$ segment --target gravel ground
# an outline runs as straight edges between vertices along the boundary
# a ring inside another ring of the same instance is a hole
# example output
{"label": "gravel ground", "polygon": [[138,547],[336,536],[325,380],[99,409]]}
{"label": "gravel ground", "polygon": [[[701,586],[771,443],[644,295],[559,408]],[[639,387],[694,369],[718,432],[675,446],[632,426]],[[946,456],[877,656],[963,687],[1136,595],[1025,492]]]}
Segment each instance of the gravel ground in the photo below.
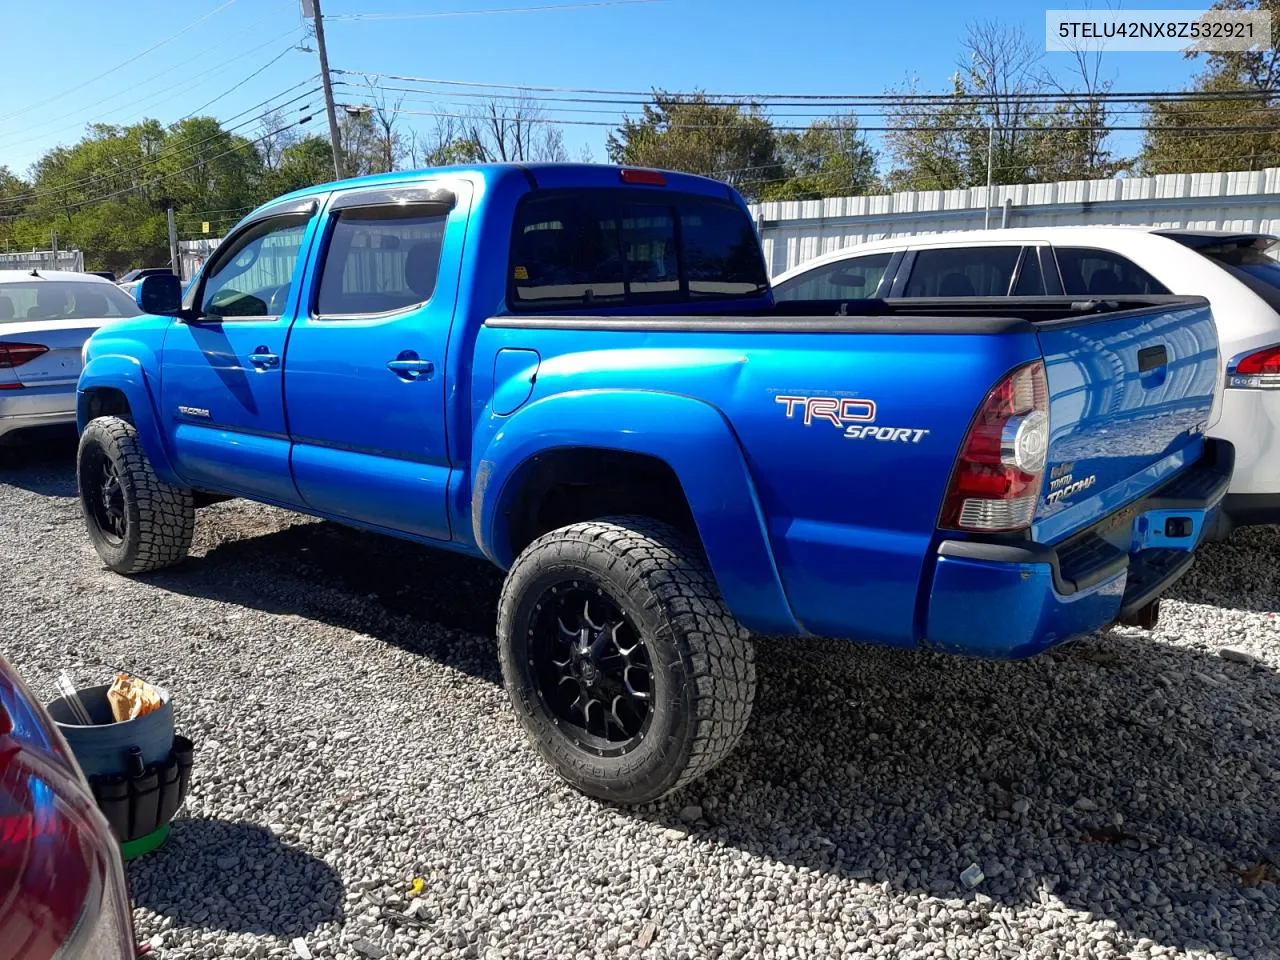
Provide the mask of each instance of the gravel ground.
{"label": "gravel ground", "polygon": [[[237,501],[202,511],[193,558],[181,568],[133,581],[104,572],[81,529],[67,447],[28,452],[0,471],[0,629],[6,657],[46,696],[64,665],[84,682],[134,670],[173,689],[180,730],[197,740],[196,784],[166,846],[129,866],[140,941],[155,938],[162,958],[293,957],[300,937],[313,957],[1070,957],[1280,957],[1280,572],[1280,530],[1258,529],[1203,551],[1194,573],[1178,587],[1155,634],[1121,629],[1027,663],[983,663],[827,642],[761,641],[759,700],[742,748],[706,780],[653,807],[627,812],[587,800],[554,781],[519,734],[501,688],[492,632],[499,581],[487,566]],[[974,863],[985,877],[969,889],[960,876]],[[1246,664],[1220,656],[1226,646],[1257,658]],[[426,881],[417,903],[410,904],[412,878]]]}

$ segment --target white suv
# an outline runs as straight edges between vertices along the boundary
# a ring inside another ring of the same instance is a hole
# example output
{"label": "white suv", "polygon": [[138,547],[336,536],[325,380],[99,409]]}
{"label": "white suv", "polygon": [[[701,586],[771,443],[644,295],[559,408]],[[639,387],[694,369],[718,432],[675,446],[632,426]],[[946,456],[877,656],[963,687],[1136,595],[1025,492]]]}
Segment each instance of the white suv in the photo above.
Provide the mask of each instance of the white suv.
{"label": "white suv", "polygon": [[1077,296],[1100,298],[1128,295],[1198,295],[1208,299],[1218,328],[1224,388],[1215,401],[1208,433],[1232,441],[1236,451],[1235,470],[1224,509],[1233,526],[1280,522],[1280,238],[1271,235],[1141,227],[1094,227],[1004,229],[914,236],[849,246],[791,269],[773,279],[778,300],[960,297]]}

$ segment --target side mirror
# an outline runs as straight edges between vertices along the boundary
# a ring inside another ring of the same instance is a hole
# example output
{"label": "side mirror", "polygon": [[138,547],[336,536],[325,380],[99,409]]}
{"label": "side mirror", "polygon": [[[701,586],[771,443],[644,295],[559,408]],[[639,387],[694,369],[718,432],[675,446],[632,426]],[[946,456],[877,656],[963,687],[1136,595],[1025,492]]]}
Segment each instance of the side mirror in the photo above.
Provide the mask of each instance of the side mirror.
{"label": "side mirror", "polygon": [[180,278],[172,274],[146,276],[140,281],[135,290],[135,301],[143,312],[149,314],[175,316],[181,311],[182,289]]}

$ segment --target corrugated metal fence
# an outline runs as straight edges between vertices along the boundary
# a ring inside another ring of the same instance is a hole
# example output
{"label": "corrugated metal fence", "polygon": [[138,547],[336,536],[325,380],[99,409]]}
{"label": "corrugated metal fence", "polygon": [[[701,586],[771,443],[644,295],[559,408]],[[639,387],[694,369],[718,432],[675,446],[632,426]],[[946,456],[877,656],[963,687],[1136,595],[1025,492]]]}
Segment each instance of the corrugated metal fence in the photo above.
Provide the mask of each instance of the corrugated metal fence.
{"label": "corrugated metal fence", "polygon": [[84,270],[84,258],[82,250],[60,250],[56,252],[49,250],[36,250],[12,253],[0,253],[0,270],[26,270],[37,269],[43,271],[72,271],[79,272]]}
{"label": "corrugated metal fence", "polygon": [[986,187],[818,200],[761,203],[752,206],[771,276],[830,251],[868,241],[903,236],[983,228],[988,208],[991,226],[1142,225],[1280,233],[1280,167],[1260,171],[1163,175],[1155,177],[996,186],[988,199]]}

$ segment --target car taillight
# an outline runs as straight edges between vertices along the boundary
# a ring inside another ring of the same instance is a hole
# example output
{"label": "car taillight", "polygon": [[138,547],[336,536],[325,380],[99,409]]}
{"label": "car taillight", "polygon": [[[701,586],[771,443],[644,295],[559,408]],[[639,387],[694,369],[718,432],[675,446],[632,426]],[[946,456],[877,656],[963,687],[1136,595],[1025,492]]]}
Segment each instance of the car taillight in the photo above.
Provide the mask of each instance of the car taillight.
{"label": "car taillight", "polygon": [[979,410],[961,448],[944,503],[940,521],[941,527],[988,532],[1020,530],[1030,526],[1040,497],[1050,435],[1048,388],[1043,361],[1036,361],[1013,370],[991,390]]}
{"label": "car taillight", "polygon": [[61,737],[21,683],[0,659],[0,934],[0,960],[131,960],[135,955],[131,911],[119,847]]}
{"label": "car taillight", "polygon": [[621,170],[620,175],[622,182],[629,184],[659,186],[665,186],[667,182],[664,174],[658,170],[626,168]]}
{"label": "car taillight", "polygon": [[0,342],[0,369],[17,367],[27,363],[48,352],[49,348],[45,345],[13,342]]}
{"label": "car taillight", "polygon": [[1233,359],[1228,365],[1227,386],[1236,388],[1267,389],[1280,388],[1280,345],[1271,345]]}

